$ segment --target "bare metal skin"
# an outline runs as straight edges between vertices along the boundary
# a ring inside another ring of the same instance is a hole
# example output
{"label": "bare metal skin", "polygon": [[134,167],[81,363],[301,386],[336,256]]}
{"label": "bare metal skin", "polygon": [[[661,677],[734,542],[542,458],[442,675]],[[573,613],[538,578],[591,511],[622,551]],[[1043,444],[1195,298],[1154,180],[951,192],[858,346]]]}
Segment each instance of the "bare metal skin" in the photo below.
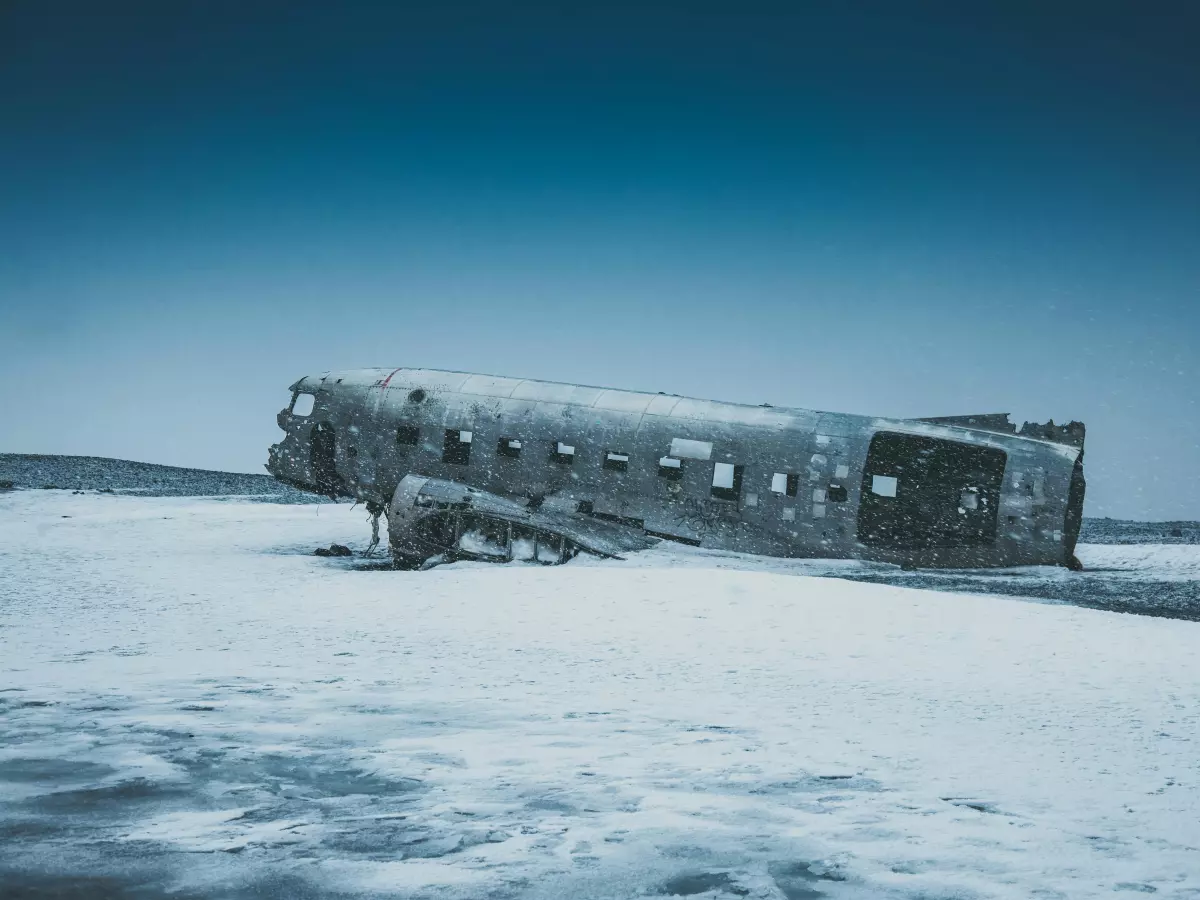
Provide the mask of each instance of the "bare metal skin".
{"label": "bare metal skin", "polygon": [[392,554],[412,564],[458,555],[560,561],[580,550],[615,556],[663,537],[706,547],[773,556],[855,558],[922,567],[1073,565],[1083,500],[1082,425],[1025,425],[1019,434],[1003,415],[906,420],[715,402],[675,396],[455,372],[399,368],[344,371],[302,378],[292,385],[293,402],[277,416],[286,437],[270,448],[269,471],[282,481],[314,492],[359,498],[374,511],[387,513]]}

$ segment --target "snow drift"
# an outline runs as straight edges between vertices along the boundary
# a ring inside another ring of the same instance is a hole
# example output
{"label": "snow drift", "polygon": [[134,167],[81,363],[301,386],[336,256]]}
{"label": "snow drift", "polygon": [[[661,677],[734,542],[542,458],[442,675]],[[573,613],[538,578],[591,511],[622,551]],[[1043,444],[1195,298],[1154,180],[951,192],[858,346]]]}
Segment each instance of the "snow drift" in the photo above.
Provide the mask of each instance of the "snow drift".
{"label": "snow drift", "polygon": [[[566,566],[458,564],[423,573],[367,570],[363,561],[313,558],[313,546],[362,541],[363,513],[345,507],[17,492],[0,498],[0,823],[4,844],[0,888],[105,892],[178,891],[184,896],[627,897],[1107,897],[1121,891],[1200,897],[1199,624],[1001,597],[932,592],[806,576],[790,565],[655,550],[622,563],[577,560]],[[1180,572],[1196,570],[1194,556],[1176,562]]]}

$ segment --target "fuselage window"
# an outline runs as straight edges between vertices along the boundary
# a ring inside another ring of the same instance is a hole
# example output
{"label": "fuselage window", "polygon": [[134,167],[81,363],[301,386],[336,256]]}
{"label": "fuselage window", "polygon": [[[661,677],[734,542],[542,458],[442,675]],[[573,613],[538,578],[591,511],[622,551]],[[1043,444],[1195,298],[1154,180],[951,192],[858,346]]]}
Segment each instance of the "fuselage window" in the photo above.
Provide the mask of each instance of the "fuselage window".
{"label": "fuselage window", "polygon": [[471,431],[452,429],[445,430],[442,461],[447,464],[462,465],[468,465],[470,460],[470,452],[473,435]]}
{"label": "fuselage window", "polygon": [[737,500],[740,496],[744,470],[744,466],[719,462],[714,465],[714,471],[710,494],[716,498],[730,500]]}
{"label": "fuselage window", "polygon": [[522,450],[522,442],[518,439],[507,437],[503,437],[499,439],[497,450],[498,455],[509,458],[519,458]]}
{"label": "fuselage window", "polygon": [[418,445],[420,432],[418,426],[406,425],[400,425],[397,429],[396,440],[398,445],[411,446]]}
{"label": "fuselage window", "polygon": [[682,461],[673,457],[668,456],[660,458],[658,466],[658,476],[672,480],[679,480],[682,476]]}
{"label": "fuselage window", "polygon": [[561,442],[556,442],[555,449],[552,455],[553,462],[563,465],[572,465],[575,457],[575,447]]}
{"label": "fuselage window", "polygon": [[610,450],[606,451],[603,463],[603,468],[609,470],[622,472],[627,471],[630,457],[629,454]]}
{"label": "fuselage window", "polygon": [[315,396],[310,393],[298,393],[293,402],[291,412],[293,416],[302,417],[308,417],[313,411],[315,404]]}
{"label": "fuselage window", "polygon": [[770,491],[792,497],[797,496],[800,477],[795,473],[773,473]]}

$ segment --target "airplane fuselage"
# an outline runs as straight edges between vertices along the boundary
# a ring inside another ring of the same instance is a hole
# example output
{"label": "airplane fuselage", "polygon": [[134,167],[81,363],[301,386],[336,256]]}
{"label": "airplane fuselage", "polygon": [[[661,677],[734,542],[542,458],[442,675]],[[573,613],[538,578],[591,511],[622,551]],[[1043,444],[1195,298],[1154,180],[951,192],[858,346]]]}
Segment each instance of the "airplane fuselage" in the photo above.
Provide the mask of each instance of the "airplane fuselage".
{"label": "airplane fuselage", "polygon": [[305,377],[292,386],[293,400],[277,419],[286,436],[271,448],[268,469],[281,480],[320,493],[351,496],[385,509],[406,475],[426,476],[524,502],[547,503],[699,546],[775,556],[857,558],[920,566],[965,567],[1071,563],[1084,500],[1081,446],[962,425],[716,402],[676,396],[454,372],[402,368],[357,370]]}

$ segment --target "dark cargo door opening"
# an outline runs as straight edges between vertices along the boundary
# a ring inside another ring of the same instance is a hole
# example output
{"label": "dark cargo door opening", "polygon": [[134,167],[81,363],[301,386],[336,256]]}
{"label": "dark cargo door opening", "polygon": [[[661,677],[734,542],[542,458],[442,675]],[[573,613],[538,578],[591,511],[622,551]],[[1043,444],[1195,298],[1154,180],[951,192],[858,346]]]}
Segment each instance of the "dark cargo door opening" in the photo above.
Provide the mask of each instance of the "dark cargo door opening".
{"label": "dark cargo door opening", "polygon": [[341,480],[336,470],[335,452],[336,448],[336,433],[329,423],[321,423],[313,427],[310,438],[310,467],[316,488],[319,492],[335,498],[341,485]]}
{"label": "dark cargo door opening", "polygon": [[900,550],[969,546],[991,543],[996,537],[999,496],[1007,455],[1001,450],[930,437],[881,432],[872,438],[865,467],[858,517],[858,540],[874,548]]}

